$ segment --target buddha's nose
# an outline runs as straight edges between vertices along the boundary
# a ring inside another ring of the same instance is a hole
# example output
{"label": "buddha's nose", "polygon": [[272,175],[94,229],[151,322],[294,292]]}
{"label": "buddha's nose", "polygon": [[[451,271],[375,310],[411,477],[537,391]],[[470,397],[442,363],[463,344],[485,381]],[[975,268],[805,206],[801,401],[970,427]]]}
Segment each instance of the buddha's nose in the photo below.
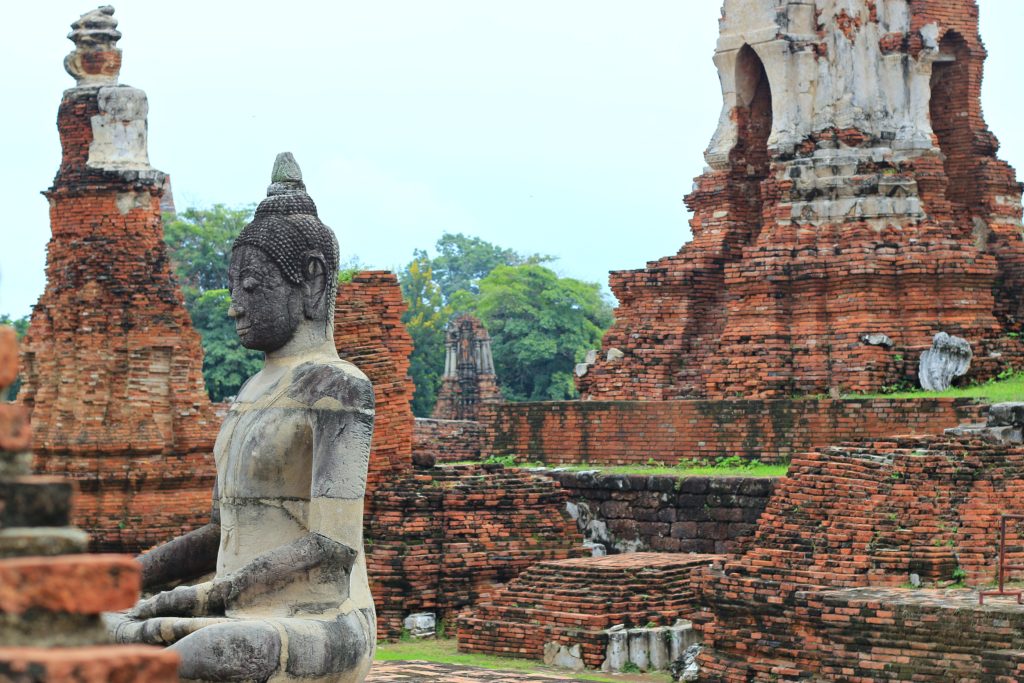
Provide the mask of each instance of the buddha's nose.
{"label": "buddha's nose", "polygon": [[232,302],[229,306],[227,313],[230,318],[239,318],[243,316],[245,312],[244,308],[240,305],[236,303]]}

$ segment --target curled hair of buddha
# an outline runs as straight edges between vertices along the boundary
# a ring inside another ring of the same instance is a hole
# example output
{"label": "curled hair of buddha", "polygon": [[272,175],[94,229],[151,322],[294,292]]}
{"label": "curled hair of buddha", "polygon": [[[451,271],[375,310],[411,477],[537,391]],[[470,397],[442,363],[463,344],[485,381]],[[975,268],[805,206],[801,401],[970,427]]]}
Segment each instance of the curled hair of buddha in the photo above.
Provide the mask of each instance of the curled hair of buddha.
{"label": "curled hair of buddha", "polygon": [[306,192],[300,170],[291,153],[286,152],[277,155],[267,196],[256,209],[252,222],[245,226],[234,242],[232,249],[245,245],[257,248],[276,264],[285,278],[294,285],[301,285],[307,279],[303,272],[311,256],[320,256],[325,266],[328,323],[333,326],[335,302],[338,287],[339,247],[334,232],[320,221],[315,204]]}

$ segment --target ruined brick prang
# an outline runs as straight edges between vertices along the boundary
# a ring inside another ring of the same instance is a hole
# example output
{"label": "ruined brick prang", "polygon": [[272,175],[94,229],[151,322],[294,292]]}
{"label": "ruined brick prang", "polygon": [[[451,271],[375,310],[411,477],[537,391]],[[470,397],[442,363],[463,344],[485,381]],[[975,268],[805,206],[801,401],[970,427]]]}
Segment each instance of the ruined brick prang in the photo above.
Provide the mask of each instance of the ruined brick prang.
{"label": "ruined brick prang", "polygon": [[57,121],[63,152],[60,168],[48,192],[52,235],[47,250],[47,287],[35,307],[23,349],[24,381],[19,398],[31,411],[38,470],[70,476],[80,481],[82,493],[76,512],[76,523],[92,532],[95,548],[133,552],[191,530],[207,518],[214,475],[211,451],[217,423],[204,387],[200,338],[192,327],[163,242],[160,206],[166,176],[149,165],[147,149],[147,100],[143,91],[116,83],[121,51],[112,46],[121,35],[108,24],[117,25],[105,8],[101,13],[110,20],[83,22],[70,36],[77,44],[65,63],[79,85],[64,92]]}
{"label": "ruined brick prang", "polygon": [[[128,556],[83,554],[88,540],[87,534],[70,526],[74,482],[62,478],[30,475],[31,432],[27,407],[0,400],[0,677],[1,681],[104,683],[111,680],[126,683],[176,683],[178,655],[156,647],[110,646],[100,613],[132,607],[140,595],[141,573],[139,565]],[[14,329],[0,326],[0,397],[16,374],[17,360]]]}
{"label": "ruined brick prang", "polygon": [[826,0],[781,3],[776,0],[726,0],[715,59],[723,89],[725,107],[706,156],[710,167],[685,200],[694,213],[691,241],[675,255],[651,263],[643,270],[613,272],[609,283],[620,304],[598,360],[578,382],[583,398],[660,400],[684,397],[774,397],[805,393],[872,390],[916,379],[916,360],[940,330],[969,339],[976,357],[968,379],[987,378],[1022,360],[1022,346],[1016,338],[1024,321],[1024,243],[1021,236],[1021,187],[1009,166],[996,158],[997,142],[984,123],[979,102],[985,51],[979,36],[976,0]]}
{"label": "ruined brick prang", "polygon": [[502,397],[497,384],[489,334],[480,320],[470,315],[460,315],[450,321],[446,330],[446,357],[442,384],[432,418],[447,420],[477,420],[481,406],[502,402]]}

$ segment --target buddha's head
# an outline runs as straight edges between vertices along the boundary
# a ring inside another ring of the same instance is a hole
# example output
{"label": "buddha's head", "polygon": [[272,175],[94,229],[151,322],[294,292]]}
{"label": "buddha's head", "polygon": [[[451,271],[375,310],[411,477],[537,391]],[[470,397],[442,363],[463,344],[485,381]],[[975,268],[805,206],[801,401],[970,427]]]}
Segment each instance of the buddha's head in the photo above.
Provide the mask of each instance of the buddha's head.
{"label": "buddha's head", "polygon": [[228,275],[232,301],[229,311],[243,346],[269,353],[282,348],[302,329],[316,341],[324,341],[330,338],[333,325],[339,255],[338,244],[333,232],[319,220],[315,204],[306,192],[298,165],[289,152],[277,156],[267,197],[257,208],[253,221],[244,228],[233,245]]}

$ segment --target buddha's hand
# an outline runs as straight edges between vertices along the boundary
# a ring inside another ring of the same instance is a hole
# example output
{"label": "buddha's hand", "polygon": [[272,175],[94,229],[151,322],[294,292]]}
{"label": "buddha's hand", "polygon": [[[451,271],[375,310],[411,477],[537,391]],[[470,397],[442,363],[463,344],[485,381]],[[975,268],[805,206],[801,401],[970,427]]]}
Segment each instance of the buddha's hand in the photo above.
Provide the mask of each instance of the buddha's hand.
{"label": "buddha's hand", "polygon": [[140,602],[129,612],[129,616],[135,619],[146,619],[165,616],[205,616],[223,613],[230,586],[224,581],[213,581],[190,586],[179,586],[169,591],[165,591]]}

